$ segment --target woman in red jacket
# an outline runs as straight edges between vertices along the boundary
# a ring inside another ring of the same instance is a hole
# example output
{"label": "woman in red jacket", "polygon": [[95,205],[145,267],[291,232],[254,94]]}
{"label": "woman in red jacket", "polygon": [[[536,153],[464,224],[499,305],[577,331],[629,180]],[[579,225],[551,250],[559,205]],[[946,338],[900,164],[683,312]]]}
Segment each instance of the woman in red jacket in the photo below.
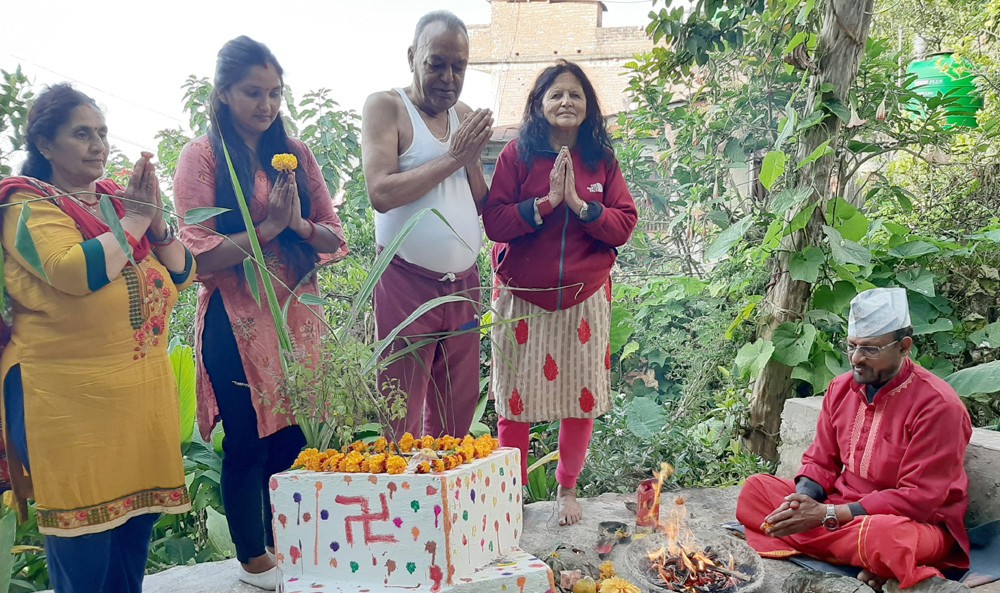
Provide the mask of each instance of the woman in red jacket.
{"label": "woman in red jacket", "polygon": [[529,95],[519,137],[504,148],[498,160],[483,218],[487,236],[496,242],[492,254],[495,282],[492,304],[499,323],[492,327],[493,362],[492,389],[496,401],[501,445],[520,448],[522,456],[522,480],[527,480],[526,466],[530,423],[560,419],[558,482],[559,522],[566,525],[578,522],[582,513],[574,492],[591,438],[593,419],[610,409],[610,356],[611,270],[619,247],[628,241],[637,221],[637,211],[616,160],[592,83],[575,63],[561,61],[540,73]]}

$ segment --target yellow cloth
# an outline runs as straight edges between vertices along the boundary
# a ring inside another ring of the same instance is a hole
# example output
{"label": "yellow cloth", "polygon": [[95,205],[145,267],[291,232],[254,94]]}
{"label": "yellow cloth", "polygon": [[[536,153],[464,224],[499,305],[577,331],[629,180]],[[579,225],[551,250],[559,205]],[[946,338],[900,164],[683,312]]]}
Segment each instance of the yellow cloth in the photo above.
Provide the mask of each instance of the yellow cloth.
{"label": "yellow cloth", "polygon": [[[91,293],[81,235],[73,220],[49,201],[32,202],[28,224],[49,282],[42,279],[14,248],[21,199],[36,197],[25,193],[11,196],[12,207],[3,209],[4,278],[14,321],[11,341],[0,357],[3,378],[13,365],[20,365],[24,388],[25,427],[31,472],[30,483],[14,479],[15,495],[22,500],[34,493],[40,532],[66,537],[104,531],[119,526],[132,517],[147,513],[181,513],[190,509],[180,451],[177,391],[167,352],[169,315],[177,299],[177,291],[191,283],[192,273],[176,287],[168,271],[152,253],[135,268],[128,264],[120,276]],[[12,474],[23,470],[12,466]]]}

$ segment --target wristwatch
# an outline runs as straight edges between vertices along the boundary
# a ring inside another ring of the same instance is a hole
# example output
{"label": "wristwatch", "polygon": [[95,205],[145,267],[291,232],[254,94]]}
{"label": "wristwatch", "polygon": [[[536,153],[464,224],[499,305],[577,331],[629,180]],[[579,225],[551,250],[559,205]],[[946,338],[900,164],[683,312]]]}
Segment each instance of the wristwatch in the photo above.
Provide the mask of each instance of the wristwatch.
{"label": "wristwatch", "polygon": [[825,517],[824,518],[822,524],[828,531],[835,531],[840,527],[840,523],[837,517],[835,505],[828,503]]}
{"label": "wristwatch", "polygon": [[166,234],[163,240],[157,240],[152,231],[148,231],[150,241],[153,246],[165,246],[173,243],[176,239],[176,230],[172,223],[168,222],[165,224],[166,228]]}

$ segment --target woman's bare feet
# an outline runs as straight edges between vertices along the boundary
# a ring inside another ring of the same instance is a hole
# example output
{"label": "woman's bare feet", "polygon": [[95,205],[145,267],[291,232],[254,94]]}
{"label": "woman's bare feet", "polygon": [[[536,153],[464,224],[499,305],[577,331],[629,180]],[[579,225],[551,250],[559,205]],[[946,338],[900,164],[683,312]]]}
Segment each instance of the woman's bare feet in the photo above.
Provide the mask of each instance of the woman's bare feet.
{"label": "woman's bare feet", "polygon": [[858,579],[876,591],[881,592],[886,580],[871,573],[866,570],[862,570],[858,575]]}
{"label": "woman's bare feet", "polygon": [[582,516],[582,508],[576,497],[575,489],[566,489],[559,485],[557,493],[557,503],[559,524],[563,526],[573,525],[581,520]]}

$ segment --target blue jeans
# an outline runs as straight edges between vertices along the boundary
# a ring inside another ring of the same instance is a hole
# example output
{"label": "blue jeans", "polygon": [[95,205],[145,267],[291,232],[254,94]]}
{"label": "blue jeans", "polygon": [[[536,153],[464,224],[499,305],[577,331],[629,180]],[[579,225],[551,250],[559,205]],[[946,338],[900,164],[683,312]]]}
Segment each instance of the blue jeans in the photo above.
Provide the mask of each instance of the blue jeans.
{"label": "blue jeans", "polygon": [[259,438],[256,412],[251,399],[251,394],[230,321],[219,292],[215,291],[210,299],[201,340],[202,359],[212,384],[224,429],[221,487],[222,501],[238,560],[244,564],[265,553],[265,546],[274,546],[269,484],[271,475],[288,469],[306,442],[299,426],[290,426],[264,438]]}

